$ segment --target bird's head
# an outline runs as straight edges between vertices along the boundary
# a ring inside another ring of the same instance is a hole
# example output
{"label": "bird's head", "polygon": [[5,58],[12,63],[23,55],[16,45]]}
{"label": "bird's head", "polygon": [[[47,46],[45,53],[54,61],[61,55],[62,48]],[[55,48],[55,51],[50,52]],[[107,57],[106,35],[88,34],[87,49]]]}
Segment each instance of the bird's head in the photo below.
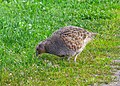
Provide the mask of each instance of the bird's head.
{"label": "bird's head", "polygon": [[42,42],[41,43],[40,42],[36,48],[36,56],[38,56],[38,55],[46,52],[45,48],[45,44],[46,43]]}

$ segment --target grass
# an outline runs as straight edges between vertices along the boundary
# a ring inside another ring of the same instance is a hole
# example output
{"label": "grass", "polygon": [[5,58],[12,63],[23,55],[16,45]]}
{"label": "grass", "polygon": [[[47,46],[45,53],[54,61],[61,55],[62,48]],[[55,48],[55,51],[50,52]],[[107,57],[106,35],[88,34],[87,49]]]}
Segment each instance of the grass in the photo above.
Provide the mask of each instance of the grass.
{"label": "grass", "polygon": [[[120,19],[120,1],[118,0],[65,0],[67,1],[61,0],[56,1],[52,0],[46,1],[47,0],[42,1],[36,0],[0,0],[0,58],[0,82],[1,86],[11,85],[9,86],[27,86],[36,85],[34,86],[43,85],[45,86],[50,85],[60,86],[63,85],[73,85],[71,86],[77,85],[84,86],[91,85],[95,83],[99,84],[102,83],[109,83],[112,79],[111,74],[111,67],[110,69],[111,60],[116,59],[120,59],[119,49],[120,45],[120,23],[119,25]],[[73,58],[69,63],[65,59],[63,60],[56,56],[48,54],[43,54],[37,58],[35,55],[35,48],[38,43],[43,40],[50,36],[54,31],[61,27],[71,25],[82,27],[90,31],[100,33],[92,42],[88,44],[85,50],[80,54],[78,60],[77,58],[77,63],[74,63]]]}

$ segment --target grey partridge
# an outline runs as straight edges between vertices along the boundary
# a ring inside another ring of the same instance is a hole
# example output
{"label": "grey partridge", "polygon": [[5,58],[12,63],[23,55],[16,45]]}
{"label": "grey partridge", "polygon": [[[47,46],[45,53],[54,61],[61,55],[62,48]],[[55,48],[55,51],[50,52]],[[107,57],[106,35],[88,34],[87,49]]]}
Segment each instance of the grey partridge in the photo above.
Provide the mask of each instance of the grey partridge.
{"label": "grey partridge", "polygon": [[74,57],[74,61],[76,62],[77,57],[83,50],[88,42],[89,42],[93,39],[96,34],[97,33],[89,32],[86,30],[82,28],[75,26],[67,26],[62,28],[61,28],[53,33],[51,37],[48,38],[44,41],[40,42],[36,48],[36,55],[43,53],[48,53],[56,55],[62,57],[68,57],[68,59],[69,61],[71,57]]}

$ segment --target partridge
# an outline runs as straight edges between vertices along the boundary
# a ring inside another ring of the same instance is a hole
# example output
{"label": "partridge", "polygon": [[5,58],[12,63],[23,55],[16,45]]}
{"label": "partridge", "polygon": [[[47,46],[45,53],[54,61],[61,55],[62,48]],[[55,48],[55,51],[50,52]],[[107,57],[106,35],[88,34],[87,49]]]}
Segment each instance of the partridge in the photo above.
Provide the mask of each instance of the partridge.
{"label": "partridge", "polygon": [[67,57],[68,59],[69,61],[71,57],[74,57],[74,61],[76,62],[77,56],[82,52],[86,45],[87,44],[93,39],[96,34],[97,33],[90,32],[82,28],[75,26],[67,26],[62,28],[61,28],[53,33],[52,36],[41,42],[40,42],[36,48],[36,54],[37,56],[42,53],[48,53],[56,55],[62,57]]}

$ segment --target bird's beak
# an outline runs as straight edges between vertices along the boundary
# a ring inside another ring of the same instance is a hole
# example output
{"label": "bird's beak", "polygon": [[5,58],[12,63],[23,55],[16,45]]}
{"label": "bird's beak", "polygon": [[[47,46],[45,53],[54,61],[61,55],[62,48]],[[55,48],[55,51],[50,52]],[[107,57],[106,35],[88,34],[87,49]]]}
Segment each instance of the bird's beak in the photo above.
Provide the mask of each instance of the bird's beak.
{"label": "bird's beak", "polygon": [[39,54],[37,50],[36,52],[36,56],[40,55]]}

